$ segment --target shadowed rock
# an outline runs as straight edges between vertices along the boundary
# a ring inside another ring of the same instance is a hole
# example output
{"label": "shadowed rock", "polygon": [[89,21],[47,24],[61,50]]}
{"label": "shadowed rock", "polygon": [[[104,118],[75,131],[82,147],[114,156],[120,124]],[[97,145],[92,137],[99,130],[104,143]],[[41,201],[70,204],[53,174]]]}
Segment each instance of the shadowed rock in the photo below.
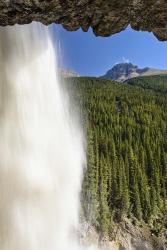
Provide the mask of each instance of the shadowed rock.
{"label": "shadowed rock", "polygon": [[134,30],[139,30],[153,32],[156,37],[160,40],[163,41],[167,40],[167,0],[100,0],[0,0],[0,26],[11,25],[18,23],[23,24],[29,23],[32,21],[38,21],[47,25],[51,23],[59,23],[63,25],[63,27],[70,31],[74,31],[81,27],[86,32],[91,26],[96,36],[109,36],[124,30],[129,24]]}

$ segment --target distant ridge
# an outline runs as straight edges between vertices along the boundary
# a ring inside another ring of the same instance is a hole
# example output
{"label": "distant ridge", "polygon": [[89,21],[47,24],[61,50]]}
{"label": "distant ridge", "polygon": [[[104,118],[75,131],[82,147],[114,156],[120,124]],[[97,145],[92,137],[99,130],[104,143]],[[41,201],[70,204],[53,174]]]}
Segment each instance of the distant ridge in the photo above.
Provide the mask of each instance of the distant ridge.
{"label": "distant ridge", "polygon": [[79,77],[80,75],[76,72],[72,70],[67,70],[60,68],[59,67],[58,73],[60,76],[65,78],[72,77]]}
{"label": "distant ridge", "polygon": [[154,75],[167,74],[167,70],[163,70],[146,67],[144,68],[139,68],[138,66],[134,65],[131,63],[121,63],[114,65],[111,69],[107,71],[105,75],[104,75],[99,78],[110,79],[120,82],[123,82],[127,80],[135,77],[144,76],[150,76]]}

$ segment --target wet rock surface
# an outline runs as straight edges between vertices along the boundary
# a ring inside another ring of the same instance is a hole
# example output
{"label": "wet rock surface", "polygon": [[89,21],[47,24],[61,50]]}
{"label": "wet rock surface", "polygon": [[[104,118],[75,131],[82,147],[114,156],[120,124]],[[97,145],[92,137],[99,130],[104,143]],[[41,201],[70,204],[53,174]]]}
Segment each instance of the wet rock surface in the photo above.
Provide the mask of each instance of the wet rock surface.
{"label": "wet rock surface", "polygon": [[32,21],[38,21],[47,25],[51,23],[61,23],[67,30],[72,31],[76,30],[81,27],[86,32],[91,26],[96,36],[109,36],[124,30],[129,24],[134,29],[152,32],[159,40],[163,41],[167,40],[167,1],[165,0],[117,0],[45,0],[0,0],[0,25],[3,26],[8,25],[29,23]]}

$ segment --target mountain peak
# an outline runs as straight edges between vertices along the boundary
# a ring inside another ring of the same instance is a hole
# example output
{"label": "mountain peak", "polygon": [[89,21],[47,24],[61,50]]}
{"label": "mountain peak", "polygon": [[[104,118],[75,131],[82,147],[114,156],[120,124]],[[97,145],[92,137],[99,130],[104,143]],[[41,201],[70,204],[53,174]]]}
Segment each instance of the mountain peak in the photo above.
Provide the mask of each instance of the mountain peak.
{"label": "mountain peak", "polygon": [[134,65],[131,63],[117,63],[119,64],[115,64],[111,69],[107,71],[107,73],[103,76],[100,78],[111,79],[119,82],[123,82],[128,79],[140,76],[153,75],[163,74],[167,74],[167,70],[163,70],[155,69],[147,67],[143,68],[139,68],[138,66]]}

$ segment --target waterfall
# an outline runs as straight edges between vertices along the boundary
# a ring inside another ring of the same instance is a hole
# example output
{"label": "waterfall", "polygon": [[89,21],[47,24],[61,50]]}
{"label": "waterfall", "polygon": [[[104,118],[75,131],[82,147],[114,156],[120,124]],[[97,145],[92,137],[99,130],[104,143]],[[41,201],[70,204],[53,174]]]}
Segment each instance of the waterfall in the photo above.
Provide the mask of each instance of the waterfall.
{"label": "waterfall", "polygon": [[58,80],[57,73],[56,51],[53,44],[49,29],[40,24],[34,23],[22,26],[16,25],[12,27],[2,27],[0,30],[0,250],[77,250],[82,249],[75,236],[78,225],[78,221],[80,205],[79,198],[81,187],[83,165],[85,158],[84,154],[82,132],[74,116],[71,117],[70,108],[65,95]]}

